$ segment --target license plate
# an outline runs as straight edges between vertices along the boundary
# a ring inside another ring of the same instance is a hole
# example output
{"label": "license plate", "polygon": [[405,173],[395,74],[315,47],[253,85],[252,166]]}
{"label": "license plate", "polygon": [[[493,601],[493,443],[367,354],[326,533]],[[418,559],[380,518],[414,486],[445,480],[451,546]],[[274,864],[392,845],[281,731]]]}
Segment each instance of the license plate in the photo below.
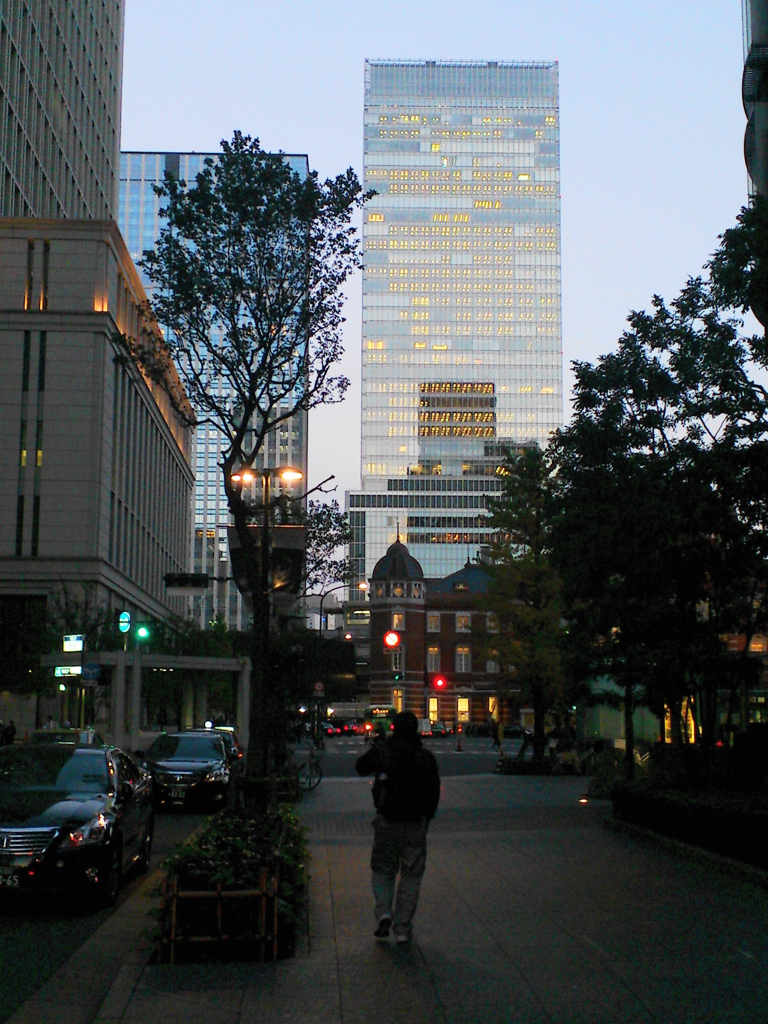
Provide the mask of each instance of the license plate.
{"label": "license plate", "polygon": [[186,790],[184,788],[180,788],[171,788],[170,793],[170,799],[175,800],[183,800],[186,794]]}
{"label": "license plate", "polygon": [[5,868],[0,868],[0,887],[19,887],[19,875],[14,872],[13,869]]}

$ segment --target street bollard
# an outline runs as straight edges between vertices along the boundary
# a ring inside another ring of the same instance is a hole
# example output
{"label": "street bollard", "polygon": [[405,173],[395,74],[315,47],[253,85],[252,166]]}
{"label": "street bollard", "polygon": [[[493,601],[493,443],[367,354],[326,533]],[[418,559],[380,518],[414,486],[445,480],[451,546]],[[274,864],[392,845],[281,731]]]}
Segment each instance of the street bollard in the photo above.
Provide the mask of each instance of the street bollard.
{"label": "street bollard", "polygon": [[457,728],[457,743],[456,752],[462,752],[462,745],[461,741],[462,725],[458,723]]}

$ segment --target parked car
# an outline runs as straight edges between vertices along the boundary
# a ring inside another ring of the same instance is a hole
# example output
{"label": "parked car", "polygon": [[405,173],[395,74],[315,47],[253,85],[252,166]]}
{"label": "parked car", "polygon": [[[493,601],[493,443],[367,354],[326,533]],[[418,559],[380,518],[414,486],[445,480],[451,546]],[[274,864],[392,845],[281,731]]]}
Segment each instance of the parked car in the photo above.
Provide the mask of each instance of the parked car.
{"label": "parked car", "polygon": [[321,729],[326,736],[337,736],[342,734],[341,726],[336,723],[329,720],[321,722]]}
{"label": "parked car", "polygon": [[212,810],[225,805],[231,779],[231,766],[223,738],[212,730],[204,730],[199,732],[165,733],[158,736],[145,753],[137,750],[137,756],[143,756],[144,766],[151,772],[154,783],[156,807],[169,806],[181,807],[193,805]]}
{"label": "parked car", "polygon": [[451,730],[442,722],[432,722],[432,736],[444,738],[451,735]]}
{"label": "parked car", "polygon": [[420,719],[419,722],[419,732],[422,737],[430,737],[433,735],[432,722],[428,719]]}
{"label": "parked car", "polygon": [[30,743],[0,748],[0,892],[39,890],[84,890],[97,904],[114,904],[122,876],[135,864],[143,871],[148,870],[154,827],[151,775],[124,752],[112,747],[86,747],[54,743]]}
{"label": "parked car", "polygon": [[83,729],[73,728],[39,729],[33,732],[29,738],[29,743],[60,744],[72,746],[105,746],[105,739],[91,727]]}
{"label": "parked car", "polygon": [[214,726],[209,728],[189,729],[184,731],[184,735],[214,735],[220,738],[224,744],[228,760],[232,769],[240,771],[244,766],[244,751],[233,729],[225,726]]}

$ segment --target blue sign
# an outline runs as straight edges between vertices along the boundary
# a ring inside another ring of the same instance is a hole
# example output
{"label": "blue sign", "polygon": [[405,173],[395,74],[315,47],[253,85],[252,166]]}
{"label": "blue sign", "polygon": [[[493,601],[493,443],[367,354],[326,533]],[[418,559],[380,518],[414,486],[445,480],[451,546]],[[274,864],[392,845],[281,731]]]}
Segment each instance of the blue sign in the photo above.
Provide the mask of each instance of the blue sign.
{"label": "blue sign", "polygon": [[118,621],[118,627],[120,632],[125,633],[129,632],[130,629],[131,617],[130,613],[126,611],[122,611],[119,616]]}
{"label": "blue sign", "polygon": [[85,681],[95,681],[99,679],[100,675],[100,664],[89,662],[82,667],[81,679]]}

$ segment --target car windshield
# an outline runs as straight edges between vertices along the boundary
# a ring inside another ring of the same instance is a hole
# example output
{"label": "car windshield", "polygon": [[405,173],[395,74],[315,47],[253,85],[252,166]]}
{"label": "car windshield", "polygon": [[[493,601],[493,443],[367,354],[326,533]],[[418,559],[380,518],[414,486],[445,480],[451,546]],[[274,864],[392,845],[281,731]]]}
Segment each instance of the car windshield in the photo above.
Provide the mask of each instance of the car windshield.
{"label": "car windshield", "polygon": [[109,787],[109,778],[107,762],[104,754],[70,748],[53,744],[40,746],[26,745],[0,750],[0,785],[8,789],[25,790],[50,790],[59,792],[98,793],[106,792]]}
{"label": "car windshield", "polygon": [[153,742],[146,756],[157,759],[186,759],[193,760],[220,759],[225,756],[222,741],[219,737],[203,735],[162,735]]}

